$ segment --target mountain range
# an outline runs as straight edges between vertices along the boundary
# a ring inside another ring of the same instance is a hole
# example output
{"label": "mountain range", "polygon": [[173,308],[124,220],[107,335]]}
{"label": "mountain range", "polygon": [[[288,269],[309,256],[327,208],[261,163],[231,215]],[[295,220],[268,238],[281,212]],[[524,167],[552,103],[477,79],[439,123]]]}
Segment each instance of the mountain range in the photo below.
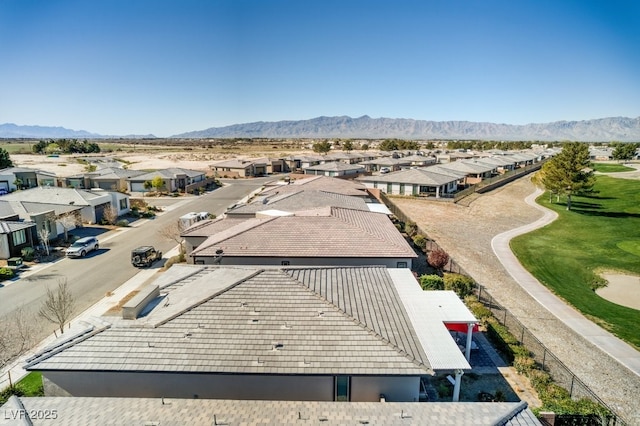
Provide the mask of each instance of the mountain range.
{"label": "mountain range", "polygon": [[[518,140],[607,142],[611,141],[634,142],[640,141],[640,118],[614,117],[577,121],[563,121],[517,125],[482,122],[458,121],[434,121],[407,119],[374,118],[365,115],[356,119],[347,116],[329,117],[319,117],[307,120],[244,123],[221,127],[216,127],[174,135],[170,138],[347,138],[380,139],[392,138],[405,139],[443,139]],[[60,127],[20,126],[13,124],[0,124],[0,138],[155,138],[151,135],[104,136],[82,130],[78,131]]]}

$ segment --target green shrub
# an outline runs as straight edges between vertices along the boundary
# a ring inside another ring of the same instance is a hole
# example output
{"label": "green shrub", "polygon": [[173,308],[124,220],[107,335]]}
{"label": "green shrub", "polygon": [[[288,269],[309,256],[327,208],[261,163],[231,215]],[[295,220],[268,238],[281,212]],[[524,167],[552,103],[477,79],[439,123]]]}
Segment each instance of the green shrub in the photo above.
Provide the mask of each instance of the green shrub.
{"label": "green shrub", "polygon": [[412,237],[417,233],[418,228],[415,222],[407,221],[404,226],[404,230],[406,234]]}
{"label": "green shrub", "polygon": [[527,356],[516,355],[513,362],[513,366],[516,370],[517,373],[522,374],[526,374],[530,371],[535,367],[535,361],[531,357]]}
{"label": "green shrub", "polygon": [[129,222],[127,220],[123,219],[116,222],[116,226],[121,227],[127,227],[129,226]]}
{"label": "green shrub", "polygon": [[1,267],[0,270],[0,281],[9,279],[13,278],[14,274],[14,271],[11,269],[7,267]]}
{"label": "green shrub", "polygon": [[532,369],[527,375],[532,385],[536,390],[545,388],[551,383],[551,379],[550,375],[546,372],[538,369]]}
{"label": "green shrub", "polygon": [[475,317],[483,323],[486,323],[487,319],[492,317],[493,315],[492,311],[486,307],[478,300],[476,296],[472,295],[468,295],[468,296],[464,298],[465,303],[471,311]]}
{"label": "green shrub", "polygon": [[21,257],[22,257],[24,261],[33,261],[35,257],[35,249],[32,247],[26,247],[21,250]]}
{"label": "green shrub", "polygon": [[452,387],[451,386],[444,383],[440,383],[437,387],[437,391],[438,395],[439,398],[444,399],[452,397],[453,393]]}
{"label": "green shrub", "polygon": [[475,286],[475,283],[473,279],[464,275],[453,273],[444,273],[444,290],[452,290],[456,292],[460,298],[464,298],[472,293]]}
{"label": "green shrub", "polygon": [[435,274],[430,275],[423,275],[419,277],[419,281],[421,286],[423,290],[444,290],[444,282],[443,278]]}
{"label": "green shrub", "polygon": [[412,238],[414,245],[424,251],[426,247],[427,241],[427,240],[423,235],[417,234]]}

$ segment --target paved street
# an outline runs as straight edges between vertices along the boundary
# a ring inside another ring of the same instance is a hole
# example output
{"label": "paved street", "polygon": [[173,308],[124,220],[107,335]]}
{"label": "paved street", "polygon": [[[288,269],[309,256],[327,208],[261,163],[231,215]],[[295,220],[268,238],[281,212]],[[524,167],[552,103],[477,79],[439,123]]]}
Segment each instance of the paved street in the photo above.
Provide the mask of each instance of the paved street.
{"label": "paved street", "polygon": [[[165,210],[154,219],[136,221],[132,227],[110,230],[100,227],[83,227],[70,233],[81,236],[96,235],[100,242],[100,250],[91,253],[84,258],[71,259],[65,258],[51,264],[37,267],[37,271],[30,273],[23,273],[19,279],[8,283],[0,288],[0,317],[9,316],[18,306],[23,306],[36,326],[36,342],[52,333],[56,326],[38,317],[37,312],[45,297],[47,287],[55,287],[60,279],[66,279],[76,299],[75,314],[80,313],[141,271],[130,264],[130,250],[140,245],[153,245],[165,254],[177,244],[161,236],[158,232],[161,228],[174,223],[182,215],[191,211],[206,211],[218,215],[222,214],[228,206],[237,202],[273,178],[261,178],[259,179],[230,181],[228,185],[201,196],[191,196],[182,198],[146,199],[150,205],[160,206]],[[157,262],[152,268],[160,268],[164,262]]]}

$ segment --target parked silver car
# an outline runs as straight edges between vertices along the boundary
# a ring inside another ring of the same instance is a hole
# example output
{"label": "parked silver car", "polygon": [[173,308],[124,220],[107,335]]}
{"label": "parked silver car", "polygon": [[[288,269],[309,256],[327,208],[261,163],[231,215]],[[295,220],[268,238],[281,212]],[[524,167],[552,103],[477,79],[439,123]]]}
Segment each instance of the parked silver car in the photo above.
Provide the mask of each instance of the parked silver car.
{"label": "parked silver car", "polygon": [[97,237],[85,237],[77,240],[66,250],[66,255],[69,257],[84,257],[88,252],[99,249],[99,243]]}

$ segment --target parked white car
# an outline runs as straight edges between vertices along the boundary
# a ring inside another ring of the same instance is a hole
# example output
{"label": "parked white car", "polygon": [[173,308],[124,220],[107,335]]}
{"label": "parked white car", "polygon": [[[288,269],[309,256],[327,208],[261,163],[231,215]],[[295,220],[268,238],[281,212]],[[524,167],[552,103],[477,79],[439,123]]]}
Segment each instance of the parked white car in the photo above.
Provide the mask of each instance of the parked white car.
{"label": "parked white car", "polygon": [[66,251],[66,255],[69,257],[83,257],[91,251],[98,250],[99,246],[98,238],[94,237],[85,237],[79,239],[72,244]]}

